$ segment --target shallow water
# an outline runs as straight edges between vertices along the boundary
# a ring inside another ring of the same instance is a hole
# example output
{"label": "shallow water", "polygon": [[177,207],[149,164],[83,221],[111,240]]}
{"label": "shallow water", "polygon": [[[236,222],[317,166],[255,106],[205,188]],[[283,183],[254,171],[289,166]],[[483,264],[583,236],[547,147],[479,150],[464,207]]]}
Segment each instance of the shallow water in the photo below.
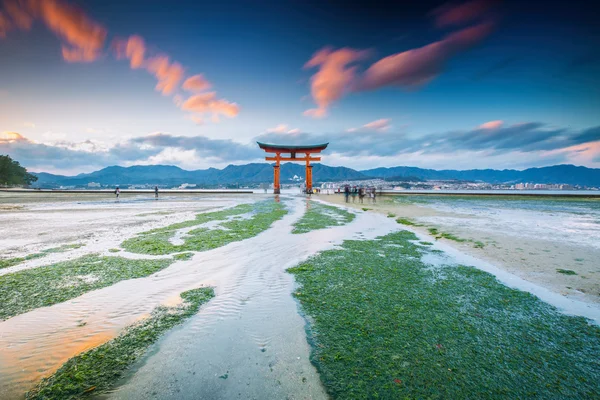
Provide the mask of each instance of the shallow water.
{"label": "shallow water", "polygon": [[322,398],[324,394],[317,375],[308,358],[309,350],[304,331],[304,322],[292,297],[293,279],[285,270],[311,255],[361,233],[364,237],[376,237],[398,228],[395,223],[383,217],[362,214],[350,225],[298,235],[290,234],[293,222],[300,218],[306,205],[304,199],[289,198],[284,200],[291,212],[268,230],[253,238],[199,254],[189,261],[176,262],[164,270],[146,278],[123,281],[110,287],[88,293],[70,301],[20,315],[0,323],[0,398],[18,397],[41,377],[51,373],[71,356],[113,338],[119,331],[160,304],[171,301],[178,294],[191,288],[207,285],[215,287],[216,297],[188,322],[164,338],[133,377],[112,395],[121,398],[146,398],[154,392],[158,398],[233,398],[239,393],[252,394],[257,398],[283,398],[291,394],[291,398]]}
{"label": "shallow water", "polygon": [[[515,237],[533,238],[540,240],[557,240],[583,246],[587,246],[600,249],[600,199],[592,199],[588,200],[565,198],[509,198],[475,197],[446,197],[421,196],[413,198],[417,203],[437,210],[442,212],[454,214],[458,217],[442,216],[431,217],[419,219],[425,222],[451,226],[462,225],[465,230],[476,230],[489,233],[502,232]],[[407,200],[395,199],[402,202]]]}

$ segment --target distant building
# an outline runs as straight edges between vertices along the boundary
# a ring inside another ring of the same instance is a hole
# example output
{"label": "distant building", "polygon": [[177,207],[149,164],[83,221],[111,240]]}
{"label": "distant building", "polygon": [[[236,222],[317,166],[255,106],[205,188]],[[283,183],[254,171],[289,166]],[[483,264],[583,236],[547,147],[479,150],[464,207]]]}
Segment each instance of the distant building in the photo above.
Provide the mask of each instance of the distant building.
{"label": "distant building", "polygon": [[197,186],[196,184],[185,183],[181,185],[180,184],[179,189],[193,188]]}
{"label": "distant building", "polygon": [[101,187],[101,184],[99,183],[94,182],[90,182],[87,184],[88,188],[97,188]]}

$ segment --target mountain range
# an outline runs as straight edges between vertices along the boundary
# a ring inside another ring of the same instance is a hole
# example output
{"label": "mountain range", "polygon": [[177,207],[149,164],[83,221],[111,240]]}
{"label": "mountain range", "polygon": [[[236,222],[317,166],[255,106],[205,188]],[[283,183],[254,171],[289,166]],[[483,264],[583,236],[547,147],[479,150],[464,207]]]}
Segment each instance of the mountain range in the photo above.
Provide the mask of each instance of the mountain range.
{"label": "mountain range", "polygon": [[[104,186],[149,184],[170,187],[188,183],[202,185],[256,184],[273,181],[273,170],[271,164],[261,163],[253,163],[243,165],[230,165],[222,169],[208,168],[210,169],[188,171],[175,166],[164,165],[134,166],[129,167],[111,166],[94,172],[72,176],[57,175],[43,172],[35,173],[39,180],[34,183],[33,187],[85,186],[92,181]],[[345,167],[333,167],[315,163],[313,170],[313,176],[316,182],[329,182],[378,178],[389,180],[401,180],[406,179],[480,181],[496,184],[502,183],[507,184],[523,182],[554,184],[565,184],[600,187],[600,169],[596,169],[571,165],[559,165],[521,170],[496,170],[492,169],[460,170],[436,170],[402,166],[387,168],[378,168],[359,171]],[[304,180],[305,169],[303,165],[288,163],[281,165],[281,183],[294,182],[294,177],[300,181]]]}

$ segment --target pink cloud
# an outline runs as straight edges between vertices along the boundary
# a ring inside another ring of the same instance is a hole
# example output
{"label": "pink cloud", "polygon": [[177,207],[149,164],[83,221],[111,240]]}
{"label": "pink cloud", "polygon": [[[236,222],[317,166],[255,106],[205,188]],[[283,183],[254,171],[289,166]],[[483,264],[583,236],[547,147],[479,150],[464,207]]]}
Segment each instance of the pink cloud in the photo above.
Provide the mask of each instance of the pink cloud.
{"label": "pink cloud", "polygon": [[494,121],[490,121],[483,124],[479,126],[479,129],[484,129],[491,130],[500,128],[504,123],[504,122],[500,120],[496,120]]}
{"label": "pink cloud", "polygon": [[155,89],[165,95],[172,95],[178,88],[180,83],[184,77],[185,71],[181,64],[175,61],[171,62],[168,56],[164,55],[157,55],[146,59],[147,48],[144,39],[138,35],[133,35],[126,39],[118,39],[114,41],[113,45],[117,58],[121,59],[125,58],[130,60],[130,68],[134,69],[143,68],[152,74],[157,78],[158,82]]}
{"label": "pink cloud", "polygon": [[0,37],[4,37],[9,29],[16,28],[23,30],[29,30],[36,19],[43,21],[48,28],[64,41],[62,48],[63,58],[69,62],[89,62],[98,59],[101,55],[107,31],[99,24],[88,18],[80,9],[60,0],[30,0],[26,1],[6,0],[4,4],[4,12],[0,20]]}
{"label": "pink cloud", "polygon": [[223,115],[230,118],[237,116],[239,112],[239,106],[235,103],[228,102],[227,100],[221,99],[216,99],[216,92],[209,92],[205,93],[197,94],[190,97],[181,104],[181,110],[188,111],[197,114],[212,114],[213,120],[218,119],[219,115]]}
{"label": "pink cloud", "polygon": [[324,117],[330,104],[342,97],[349,89],[355,79],[356,67],[349,67],[349,65],[365,57],[368,52],[347,48],[343,48],[335,51],[329,48],[324,48],[316,53],[304,66],[306,68],[313,68],[318,67],[319,71],[312,76],[311,81],[311,94],[318,108],[306,110],[304,115],[316,118]]}
{"label": "pink cloud", "polygon": [[363,126],[363,128],[372,130],[381,131],[385,131],[389,129],[391,125],[390,126],[391,119],[380,119],[375,121],[368,123]]}
{"label": "pink cloud", "polygon": [[8,17],[6,16],[0,11],[0,38],[5,38],[12,25]]}
{"label": "pink cloud", "polygon": [[464,51],[480,42],[493,31],[493,23],[482,23],[475,26],[461,30],[448,36],[442,40],[417,49],[410,50],[383,58],[367,69],[362,80],[358,86],[360,90],[372,90],[387,86],[416,87],[429,82],[440,74],[449,60],[459,52]]}
{"label": "pink cloud", "polygon": [[436,25],[441,28],[451,26],[463,25],[483,17],[493,5],[492,0],[473,0],[460,4],[450,4],[448,3],[434,10],[431,14],[436,20]]}
{"label": "pink cloud", "polygon": [[145,59],[146,47],[144,39],[138,35],[132,35],[126,40],[116,40],[113,45],[114,46],[118,59],[126,58],[130,60],[130,65],[132,69],[136,69],[144,67]]}
{"label": "pink cloud", "polygon": [[200,92],[209,89],[212,85],[200,74],[189,77],[186,79],[182,86],[183,89],[192,92]]}
{"label": "pink cloud", "polygon": [[165,56],[157,56],[149,59],[147,61],[146,67],[148,71],[154,74],[158,80],[156,87],[157,90],[163,93],[161,94],[168,95],[173,94],[177,88],[184,75],[184,69],[178,62],[170,62],[169,57]]}
{"label": "pink cloud", "polygon": [[391,119],[379,119],[368,123],[360,127],[356,128],[355,127],[347,129],[347,132],[373,131],[382,132],[389,131]]}
{"label": "pink cloud", "polygon": [[296,134],[301,132],[299,128],[290,129],[288,125],[286,124],[280,124],[276,126],[277,127],[267,129],[266,132],[269,133],[278,133],[285,134],[283,133],[292,134]]}

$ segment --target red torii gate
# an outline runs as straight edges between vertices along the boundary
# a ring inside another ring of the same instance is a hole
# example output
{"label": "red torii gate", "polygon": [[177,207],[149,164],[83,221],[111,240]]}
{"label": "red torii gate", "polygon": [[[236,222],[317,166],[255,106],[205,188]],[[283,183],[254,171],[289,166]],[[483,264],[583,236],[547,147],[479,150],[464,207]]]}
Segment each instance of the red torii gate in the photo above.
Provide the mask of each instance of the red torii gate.
{"label": "red torii gate", "polygon": [[[306,161],[306,191],[312,190],[312,166],[310,165],[310,161],[320,161],[321,157],[311,157],[311,154],[319,153],[327,147],[329,143],[314,145],[304,145],[298,146],[269,144],[258,142],[257,143],[261,149],[265,150],[266,153],[275,153],[275,156],[267,156],[264,160],[271,161],[275,161],[274,170],[274,194],[280,194],[280,161]],[[281,157],[282,152],[284,154],[290,154],[290,157]],[[305,155],[297,158],[297,153],[303,154]]]}

